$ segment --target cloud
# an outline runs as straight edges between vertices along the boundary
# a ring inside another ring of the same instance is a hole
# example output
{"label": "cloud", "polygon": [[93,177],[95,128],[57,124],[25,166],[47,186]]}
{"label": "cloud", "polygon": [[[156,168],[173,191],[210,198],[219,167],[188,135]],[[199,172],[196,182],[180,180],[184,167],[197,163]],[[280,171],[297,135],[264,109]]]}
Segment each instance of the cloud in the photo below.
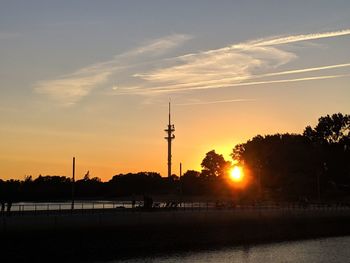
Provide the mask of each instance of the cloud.
{"label": "cloud", "polygon": [[38,82],[34,90],[38,93],[48,95],[48,96],[66,106],[74,104],[78,101],[83,97],[88,95],[95,87],[107,80],[111,73],[112,72],[105,71],[93,70],[89,72],[91,74],[82,74],[76,73],[68,76],[64,76],[60,79],[58,79]]}
{"label": "cloud", "polygon": [[[179,92],[215,88],[271,83],[292,82],[292,79],[251,82],[252,79],[319,71],[350,66],[350,64],[341,64],[307,68],[291,70],[287,71],[275,72],[277,68],[290,62],[298,57],[297,54],[282,49],[281,45],[303,41],[343,36],[350,34],[350,29],[345,30],[321,33],[294,35],[261,39],[232,45],[217,49],[187,54],[167,60],[168,64],[161,66],[156,66],[149,70],[142,72],[136,71],[131,77],[138,80],[135,84],[128,84],[120,87],[115,94],[136,94],[151,95],[155,93]],[[322,79],[330,78],[330,76],[317,76],[319,77],[301,78],[296,78],[295,81],[300,81]]]}
{"label": "cloud", "polygon": [[167,51],[180,45],[191,38],[190,36],[186,35],[175,34],[151,41],[144,45],[116,56],[110,60],[94,64],[80,69],[70,74],[67,74],[51,80],[44,80],[40,81],[35,84],[34,91],[37,93],[46,95],[64,105],[68,106],[76,103],[84,97],[90,94],[95,89],[105,83],[114,75],[123,70],[125,70],[142,62],[138,60],[134,60],[132,65],[127,65],[134,57],[138,58],[141,56],[156,57],[161,55]]}
{"label": "cloud", "polygon": [[[218,89],[231,87],[248,86],[267,84],[286,83],[291,82],[310,81],[314,80],[333,79],[337,78],[350,77],[350,74],[340,74],[338,75],[329,75],[309,77],[300,78],[286,79],[273,80],[259,81],[250,82],[232,83],[228,83],[226,84],[222,83],[218,84],[216,83],[209,85],[194,86],[183,88],[178,88],[174,89],[172,88],[168,89],[164,88],[153,88],[147,91],[144,91],[137,89],[131,92],[134,94],[145,95],[160,94],[174,92],[194,91],[197,90]],[[130,92],[127,92],[123,94],[130,94]]]}
{"label": "cloud", "polygon": [[182,34],[175,34],[156,39],[118,55],[109,60],[87,66],[76,71],[50,80],[44,80],[37,82],[34,88],[35,92],[46,95],[64,105],[70,105],[75,104],[98,88],[108,88],[106,94],[121,95],[127,94],[134,95],[154,96],[158,94],[190,91],[228,87],[256,85],[274,83],[281,83],[345,77],[346,75],[321,75],[308,77],[298,76],[289,78],[269,80],[265,78],[276,77],[349,67],[350,63],[320,66],[284,71],[277,71],[280,67],[298,58],[297,53],[284,49],[284,45],[304,41],[344,36],[350,34],[350,29],[340,31],[272,37],[238,43],[215,49],[186,54],[174,57],[164,57],[173,49],[182,45],[192,37]]}
{"label": "cloud", "polygon": [[141,79],[139,86],[124,87],[124,91],[135,92],[140,92],[146,94],[155,90],[172,91],[182,91],[186,89],[191,90],[196,89],[200,87],[224,85],[246,81],[250,79],[260,71],[268,71],[286,63],[296,58],[294,54],[271,47],[264,48],[260,47],[248,51],[242,52],[222,50],[215,52],[209,52],[199,53],[195,56],[191,56],[181,57],[179,62],[175,62],[176,65],[164,68],[154,70],[150,72],[141,74],[134,74],[134,77]]}
{"label": "cloud", "polygon": [[[243,46],[247,45],[248,47],[253,46],[268,46],[286,44],[296,42],[326,38],[348,35],[350,34],[350,29],[346,29],[346,30],[335,31],[331,32],[318,33],[308,34],[295,35],[283,37],[279,37],[270,39],[264,39],[252,41],[245,44],[243,44]],[[238,44],[232,47],[236,47],[241,48]]]}
{"label": "cloud", "polygon": [[171,35],[158,39],[154,40],[145,45],[132,50],[122,55],[123,56],[135,56],[143,54],[151,54],[155,55],[155,54],[159,55],[170,49],[174,48],[182,44],[192,38],[193,37],[189,35],[179,34],[173,34],[175,35]]}
{"label": "cloud", "polygon": [[[333,75],[329,76],[320,76],[305,78],[300,78],[288,79],[264,81],[247,82],[243,82],[233,83],[242,80],[242,78],[233,77],[225,78],[220,79],[220,81],[216,80],[210,81],[201,81],[196,83],[192,83],[178,84],[175,86],[171,86],[171,85],[166,88],[162,87],[158,87],[150,88],[146,90],[141,90],[137,87],[132,87],[123,91],[128,92],[139,92],[139,94],[156,93],[173,92],[194,90],[201,89],[210,89],[227,87],[244,86],[257,85],[262,84],[277,83],[294,82],[312,80],[325,79],[345,77],[349,75]],[[329,69],[336,69],[346,67],[350,67],[350,63],[343,63],[345,64],[340,64],[317,67],[306,68],[294,70],[276,72],[250,76],[247,80],[249,80],[267,77],[280,76],[285,75],[318,71]]]}
{"label": "cloud", "polygon": [[207,101],[198,101],[186,103],[179,103],[174,105],[181,106],[185,106],[200,105],[204,105],[217,104],[226,103],[243,102],[252,102],[257,100],[255,99],[230,99],[228,100]]}
{"label": "cloud", "polygon": [[303,73],[317,71],[331,69],[336,69],[346,67],[350,67],[350,63],[342,63],[344,64],[339,64],[324,66],[307,68],[292,70],[279,72],[269,73],[263,74],[255,77],[266,77],[284,75],[300,73]]}
{"label": "cloud", "polygon": [[[345,77],[349,77],[350,75],[350,74],[341,74],[339,75],[332,75],[318,76],[312,77],[298,78],[290,79],[270,80],[264,81],[246,82],[233,84],[226,86],[220,85],[214,86],[216,85],[211,85],[199,87],[187,88],[186,90],[210,89],[216,88],[231,87],[244,86],[259,85],[263,84],[284,83],[292,82],[309,81],[314,80],[331,79]],[[160,92],[167,92],[164,90],[157,90]]]}

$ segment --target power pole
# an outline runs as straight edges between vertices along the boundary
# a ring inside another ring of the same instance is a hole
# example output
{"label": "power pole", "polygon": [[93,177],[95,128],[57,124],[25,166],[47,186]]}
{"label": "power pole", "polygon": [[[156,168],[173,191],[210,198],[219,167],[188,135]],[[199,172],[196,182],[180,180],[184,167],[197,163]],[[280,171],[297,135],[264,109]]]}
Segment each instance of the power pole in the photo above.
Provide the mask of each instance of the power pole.
{"label": "power pole", "polygon": [[180,197],[182,200],[182,164],[180,161],[180,168],[179,183],[179,187]]}
{"label": "power pole", "polygon": [[171,176],[171,162],[172,156],[171,152],[172,140],[175,139],[175,135],[173,134],[175,130],[175,128],[173,124],[171,124],[171,106],[169,101],[169,122],[166,129],[165,130],[167,133],[167,137],[165,137],[168,143],[168,163],[167,161],[168,169],[168,178],[172,177]]}
{"label": "power pole", "polygon": [[72,211],[74,209],[75,193],[75,157],[73,157],[73,161],[72,174],[72,202],[71,207]]}
{"label": "power pole", "polygon": [[182,175],[182,163],[180,161],[180,179]]}

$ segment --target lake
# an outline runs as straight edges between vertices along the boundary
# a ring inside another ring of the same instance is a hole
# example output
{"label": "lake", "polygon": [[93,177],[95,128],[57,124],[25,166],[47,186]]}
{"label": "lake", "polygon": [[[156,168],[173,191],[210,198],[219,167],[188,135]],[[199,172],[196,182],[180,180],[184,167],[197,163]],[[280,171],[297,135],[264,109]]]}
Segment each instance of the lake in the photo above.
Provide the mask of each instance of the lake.
{"label": "lake", "polygon": [[181,263],[192,262],[235,263],[341,263],[350,262],[350,236],[345,237],[338,237],[299,241],[286,242],[240,247],[234,247],[202,251],[175,253],[167,255],[160,255],[149,257],[133,259],[109,261],[103,263],[113,263],[117,262],[130,263]]}

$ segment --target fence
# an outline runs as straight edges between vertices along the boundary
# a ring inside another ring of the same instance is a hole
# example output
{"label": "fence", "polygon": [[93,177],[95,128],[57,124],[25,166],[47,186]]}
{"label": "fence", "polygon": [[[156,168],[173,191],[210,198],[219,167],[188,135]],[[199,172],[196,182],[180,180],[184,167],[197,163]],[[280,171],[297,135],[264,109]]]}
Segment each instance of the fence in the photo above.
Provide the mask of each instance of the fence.
{"label": "fence", "polygon": [[[306,210],[350,210],[350,204],[346,203],[283,203],[267,202],[257,203],[235,204],[231,202],[176,202],[154,202],[152,206],[152,210],[157,211],[172,210],[191,211],[219,210],[222,209],[239,211],[240,210]],[[144,205],[144,201],[136,201],[133,205],[133,201],[96,201],[92,202],[84,201],[76,201],[74,204],[74,210],[71,202],[24,203],[16,203],[11,206],[10,211],[12,215],[40,214],[79,213],[99,213],[109,211],[127,211],[140,210]],[[2,216],[9,213],[5,211],[2,211]]]}

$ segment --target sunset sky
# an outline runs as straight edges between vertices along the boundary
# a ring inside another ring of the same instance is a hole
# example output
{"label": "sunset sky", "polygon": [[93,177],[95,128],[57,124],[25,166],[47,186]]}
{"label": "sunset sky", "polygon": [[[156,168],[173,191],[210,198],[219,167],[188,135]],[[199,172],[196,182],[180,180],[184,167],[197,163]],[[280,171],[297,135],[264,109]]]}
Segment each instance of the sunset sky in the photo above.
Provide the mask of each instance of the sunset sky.
{"label": "sunset sky", "polygon": [[166,175],[167,147],[164,130],[167,124],[167,103],[171,98],[176,137],[173,146],[173,172],[179,174],[179,163],[183,162],[183,170],[200,168],[200,164],[206,152],[214,149],[228,159],[234,145],[245,141],[256,135],[288,132],[301,133],[306,125],[315,125],[319,116],[339,112],[350,114],[350,0],[321,1],[199,1],[94,1],[82,0],[0,1],[0,179],[23,179],[25,175],[71,175],[71,160],[74,155],[77,159],[77,178],[82,178],[88,169],[91,175],[107,180],[117,173],[153,171]]}

